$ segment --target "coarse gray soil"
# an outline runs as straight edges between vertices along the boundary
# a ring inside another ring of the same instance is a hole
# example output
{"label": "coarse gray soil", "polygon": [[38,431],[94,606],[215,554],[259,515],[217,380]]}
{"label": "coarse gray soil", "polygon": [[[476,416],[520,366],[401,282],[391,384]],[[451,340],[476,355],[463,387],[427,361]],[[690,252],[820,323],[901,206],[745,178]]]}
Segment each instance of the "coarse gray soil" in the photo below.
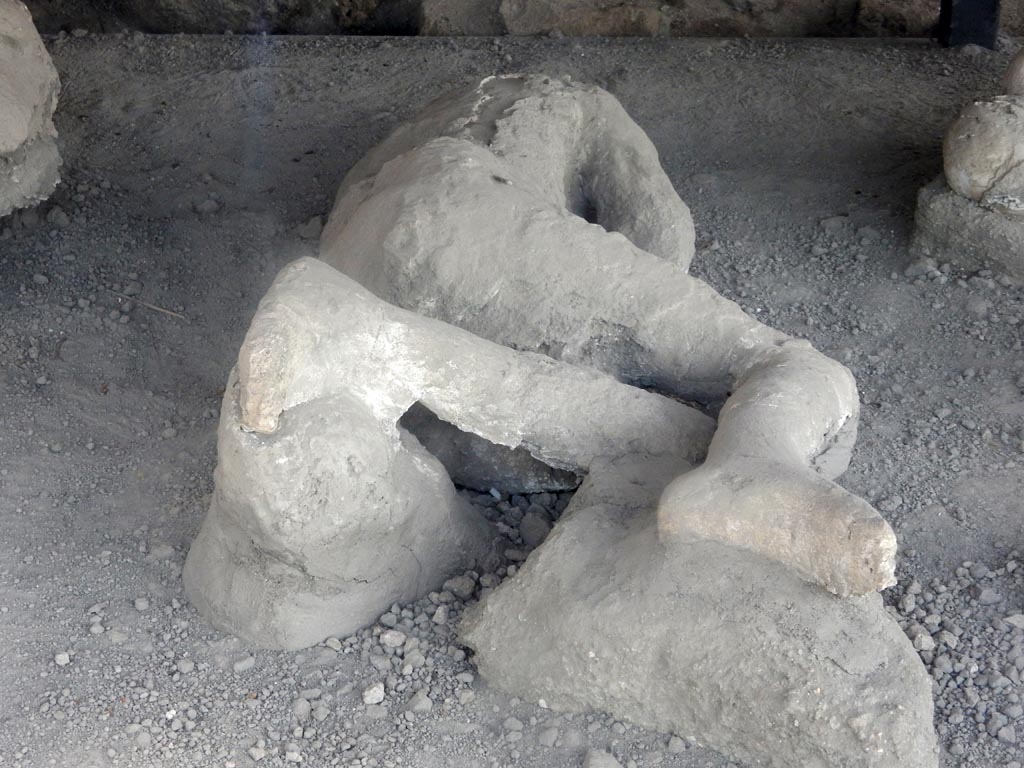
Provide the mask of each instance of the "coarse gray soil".
{"label": "coarse gray soil", "polygon": [[[610,751],[623,766],[719,767],[733,764],[684,737],[650,732],[599,714],[565,716],[487,688],[453,638],[462,599],[449,590],[396,609],[382,620],[420,644],[403,655],[381,643],[382,625],[295,654],[250,649],[212,629],[183,597],[180,569],[211,492],[217,415],[224,383],[257,302],[282,264],[315,251],[316,216],[326,214],[342,175],[366,150],[433,96],[496,72],[541,71],[593,81],[614,93],[657,144],[668,173],[695,215],[699,238],[694,271],[769,324],[805,338],[853,368],[864,402],[860,441],[844,486],[876,503],[901,537],[900,584],[886,595],[935,679],[936,724],[946,766],[1014,766],[1024,762],[1024,566],[1024,356],[1021,343],[1024,290],[999,274],[920,262],[908,250],[916,191],[939,172],[943,128],[967,99],[992,93],[1013,48],[944,50],[920,41],[786,41],[208,37],[61,36],[47,40],[64,85],[56,120],[65,164],[63,184],[50,202],[0,221],[0,766],[239,766],[288,764],[390,766],[580,766],[588,748]],[[567,496],[490,500],[483,509],[517,545],[524,511],[555,518]],[[481,577],[479,588],[514,573],[514,567]]]}

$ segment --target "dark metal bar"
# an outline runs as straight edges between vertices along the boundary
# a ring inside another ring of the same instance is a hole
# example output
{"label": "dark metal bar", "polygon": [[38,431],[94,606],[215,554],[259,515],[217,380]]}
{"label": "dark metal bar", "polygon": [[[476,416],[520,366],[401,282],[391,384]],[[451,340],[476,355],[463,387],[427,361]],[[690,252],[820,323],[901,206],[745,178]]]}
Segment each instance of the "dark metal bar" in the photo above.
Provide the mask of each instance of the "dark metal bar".
{"label": "dark metal bar", "polygon": [[974,44],[989,48],[995,48],[999,25],[1000,0],[942,0],[940,14],[938,33],[940,44],[947,46],[955,46],[967,44]]}

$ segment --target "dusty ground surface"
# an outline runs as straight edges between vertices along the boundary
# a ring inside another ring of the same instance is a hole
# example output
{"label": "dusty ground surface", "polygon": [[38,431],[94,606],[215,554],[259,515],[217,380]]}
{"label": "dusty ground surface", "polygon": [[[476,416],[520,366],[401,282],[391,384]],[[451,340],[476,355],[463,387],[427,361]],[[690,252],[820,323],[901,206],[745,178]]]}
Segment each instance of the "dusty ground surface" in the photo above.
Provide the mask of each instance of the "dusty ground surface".
{"label": "dusty ground surface", "polygon": [[[85,36],[48,40],[65,87],[57,117],[66,179],[51,202],[0,224],[0,766],[239,766],[258,765],[578,766],[587,747],[610,750],[624,766],[726,766],[730,762],[683,739],[644,731],[600,715],[561,716],[488,689],[451,639],[459,605],[441,625],[431,600],[386,619],[420,641],[423,661],[391,660],[378,641],[382,626],[299,653],[252,651],[211,629],[184,600],[179,571],[210,494],[220,393],[256,303],[281,265],[315,247],[299,231],[314,215],[325,214],[344,171],[398,122],[443,90],[495,72],[539,70],[585,78],[610,89],[650,134],[698,225],[696,272],[772,325],[808,338],[855,370],[865,406],[859,448],[843,484],[877,503],[902,538],[901,583],[887,595],[936,679],[936,720],[947,766],[1018,766],[1023,759],[1024,629],[1008,621],[1024,604],[1024,445],[1023,291],[997,274],[914,267],[907,249],[916,190],[940,170],[940,133],[963,101],[992,90],[1010,52],[945,51],[923,43],[426,39]],[[514,540],[525,499],[491,507]],[[383,704],[364,704],[362,691],[379,680],[387,683]],[[556,514],[564,499],[540,498]]]}

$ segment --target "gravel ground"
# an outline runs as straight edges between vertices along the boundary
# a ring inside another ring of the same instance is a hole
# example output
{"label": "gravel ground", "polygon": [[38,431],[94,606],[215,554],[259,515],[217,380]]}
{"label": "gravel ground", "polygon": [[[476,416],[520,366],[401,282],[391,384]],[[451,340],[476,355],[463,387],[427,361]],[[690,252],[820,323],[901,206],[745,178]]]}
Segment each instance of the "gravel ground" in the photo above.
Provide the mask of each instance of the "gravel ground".
{"label": "gravel ground", "polygon": [[614,92],[657,144],[671,178],[695,213],[700,246],[693,270],[768,323],[813,342],[854,369],[865,403],[860,443],[844,485],[878,505],[901,539],[900,584],[886,596],[935,680],[936,722],[947,766],[1019,766],[1024,760],[1024,370],[1021,340],[1024,291],[1004,276],[915,260],[907,250],[916,189],[939,172],[942,129],[965,100],[991,92],[1012,51],[940,50],[922,42],[168,37],[83,35],[48,40],[65,87],[57,119],[65,162],[64,183],[50,203],[0,222],[0,766],[461,766],[580,766],[610,752],[622,766],[718,767],[732,763],[684,738],[648,732],[599,714],[565,716],[487,688],[453,637],[463,604],[510,575],[569,497],[473,498],[509,536],[510,561],[495,574],[469,574],[412,606],[395,606],[371,629],[297,653],[257,651],[211,629],[182,596],[180,570],[211,491],[216,419],[224,382],[256,303],[281,265],[316,248],[312,235],[346,169],[395,125],[444,89],[496,72],[540,70],[588,79]]}

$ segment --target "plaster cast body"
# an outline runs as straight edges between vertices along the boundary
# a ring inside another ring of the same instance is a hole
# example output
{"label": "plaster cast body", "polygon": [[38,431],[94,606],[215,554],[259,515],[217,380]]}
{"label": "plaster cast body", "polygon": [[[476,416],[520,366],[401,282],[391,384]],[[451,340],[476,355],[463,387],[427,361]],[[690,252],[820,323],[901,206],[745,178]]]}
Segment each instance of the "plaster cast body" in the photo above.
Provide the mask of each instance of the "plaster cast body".
{"label": "plaster cast body", "polygon": [[57,72],[34,26],[28,10],[20,0],[0,0],[0,217],[15,209],[33,204],[47,197],[57,184],[60,160],[55,141],[56,133],[52,119],[57,102],[59,83]]}
{"label": "plaster cast body", "polygon": [[712,401],[729,395],[705,465],[669,486],[659,508],[660,533],[665,540],[710,538],[748,548],[784,563],[839,595],[859,594],[892,585],[896,539],[883,519],[867,504],[830,482],[847,467],[859,410],[856,386],[848,370],[803,343],[761,324],[685,271],[695,251],[692,218],[661,168],[653,145],[612,96],[597,88],[532,76],[489,78],[475,88],[441,99],[374,149],[346,176],[321,241],[321,257],[387,301],[453,324],[501,344],[608,372],[622,381],[697,400]]}
{"label": "plaster cast body", "polygon": [[[502,687],[571,711],[597,708],[645,726],[678,731],[741,759],[767,765],[932,768],[935,764],[929,681],[911,646],[873,592],[893,581],[893,533],[872,508],[830,481],[846,467],[856,426],[857,394],[850,372],[803,343],[763,326],[685,271],[693,252],[693,223],[660,168],[652,145],[612,98],[600,90],[532,77],[498,79],[439,102],[368,155],[348,176],[322,240],[322,261],[303,259],[285,267],[259,305],[224,396],[215,495],[185,566],[189,598],[216,623],[254,643],[294,649],[366,625],[391,605],[439,586],[449,573],[489,561],[492,533],[463,504],[441,462],[406,429],[435,417],[451,425],[447,438],[456,444],[468,435],[532,459],[485,470],[544,478],[534,462],[586,480],[565,515],[521,570],[478,605],[461,629],[483,674]],[[725,399],[717,424],[679,398]],[[455,452],[445,461],[454,473],[469,453]],[[817,586],[842,595],[870,593],[840,601]]]}

